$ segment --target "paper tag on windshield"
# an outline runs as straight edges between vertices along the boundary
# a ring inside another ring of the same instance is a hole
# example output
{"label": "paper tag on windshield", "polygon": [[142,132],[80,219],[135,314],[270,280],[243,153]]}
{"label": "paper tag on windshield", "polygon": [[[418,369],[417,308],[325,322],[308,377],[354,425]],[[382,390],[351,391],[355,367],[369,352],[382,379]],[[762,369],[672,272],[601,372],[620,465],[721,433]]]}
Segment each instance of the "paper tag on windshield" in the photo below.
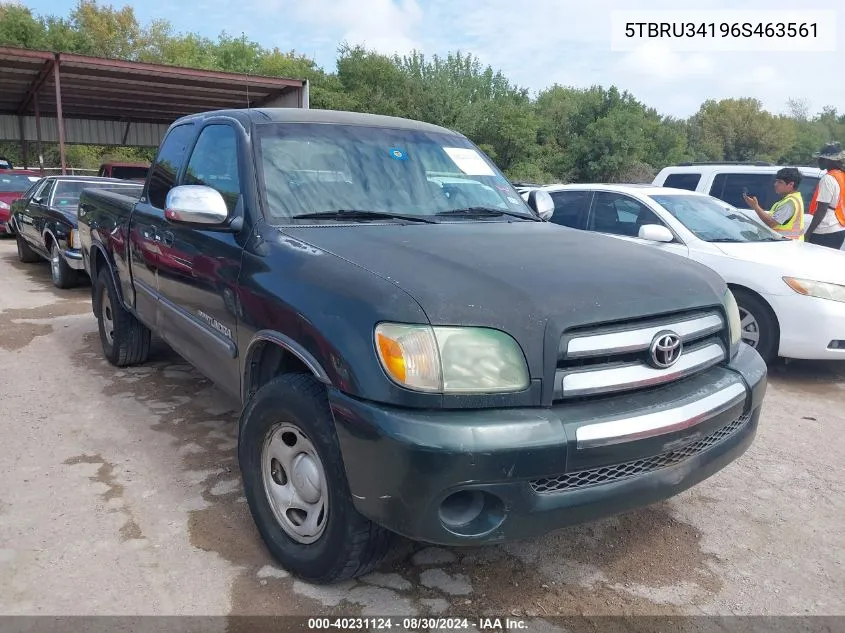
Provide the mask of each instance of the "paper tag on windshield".
{"label": "paper tag on windshield", "polygon": [[493,170],[477,151],[471,148],[453,148],[445,147],[444,150],[447,154],[460,169],[464,173],[468,175],[479,176],[495,176]]}

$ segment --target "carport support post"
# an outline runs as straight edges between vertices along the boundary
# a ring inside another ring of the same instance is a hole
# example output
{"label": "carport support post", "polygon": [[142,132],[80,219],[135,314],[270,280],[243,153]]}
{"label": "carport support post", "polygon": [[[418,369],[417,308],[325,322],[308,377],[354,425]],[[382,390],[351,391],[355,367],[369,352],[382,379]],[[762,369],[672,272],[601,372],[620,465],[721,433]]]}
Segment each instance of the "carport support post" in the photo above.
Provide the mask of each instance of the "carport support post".
{"label": "carport support post", "polygon": [[18,118],[20,138],[21,148],[21,162],[26,169],[28,166],[28,147],[25,134],[24,123],[24,119],[23,115],[19,115]]}
{"label": "carport support post", "polygon": [[60,78],[60,60],[58,54],[56,61],[53,67],[56,97],[57,119],[57,123],[59,146],[61,166],[61,174],[65,176],[66,172],[65,140],[62,107],[61,91]]}
{"label": "carport support post", "polygon": [[41,141],[41,124],[38,94],[36,93],[33,98],[33,102],[35,115],[36,131],[36,149],[38,160],[40,175],[42,178],[44,175],[44,165]]}

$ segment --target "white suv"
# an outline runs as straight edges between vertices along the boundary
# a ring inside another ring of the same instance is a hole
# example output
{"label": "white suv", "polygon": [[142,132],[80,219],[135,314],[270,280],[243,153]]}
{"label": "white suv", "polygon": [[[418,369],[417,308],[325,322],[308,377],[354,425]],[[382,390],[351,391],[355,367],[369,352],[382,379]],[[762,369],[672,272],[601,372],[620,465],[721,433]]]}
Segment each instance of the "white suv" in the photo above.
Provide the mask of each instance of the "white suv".
{"label": "white suv", "polygon": [[[744,202],[742,194],[745,188],[750,195],[757,197],[762,207],[768,210],[777,199],[773,184],[775,175],[783,166],[760,162],[754,163],[685,163],[678,166],[667,167],[660,171],[652,182],[653,186],[661,186],[705,193],[724,201],[740,210],[748,210],[750,217],[757,218]],[[805,227],[809,226],[811,216],[807,213],[811,199],[823,171],[813,167],[796,167],[803,174],[799,189],[804,199],[805,213]]]}

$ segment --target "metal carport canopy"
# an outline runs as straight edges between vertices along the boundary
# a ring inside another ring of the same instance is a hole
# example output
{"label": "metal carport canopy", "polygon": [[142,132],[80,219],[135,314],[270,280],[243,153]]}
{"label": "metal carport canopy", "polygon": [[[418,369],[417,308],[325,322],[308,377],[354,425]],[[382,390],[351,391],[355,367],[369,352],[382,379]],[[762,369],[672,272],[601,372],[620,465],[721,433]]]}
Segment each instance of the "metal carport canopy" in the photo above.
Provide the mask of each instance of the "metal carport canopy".
{"label": "metal carport canopy", "polygon": [[102,145],[125,145],[156,146],[168,125],[181,116],[208,110],[243,107],[308,107],[308,83],[304,80],[239,74],[23,49],[0,47],[0,140],[20,141],[26,163],[27,143],[35,141],[41,162],[40,142],[59,142],[64,170],[64,143]]}

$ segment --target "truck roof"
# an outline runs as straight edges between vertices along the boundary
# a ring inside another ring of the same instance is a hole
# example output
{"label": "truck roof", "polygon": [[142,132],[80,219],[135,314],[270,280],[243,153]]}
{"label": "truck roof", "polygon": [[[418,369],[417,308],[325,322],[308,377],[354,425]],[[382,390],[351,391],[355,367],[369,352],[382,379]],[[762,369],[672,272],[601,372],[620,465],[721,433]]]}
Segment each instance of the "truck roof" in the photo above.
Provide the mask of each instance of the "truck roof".
{"label": "truck roof", "polygon": [[187,116],[176,121],[173,125],[191,120],[223,116],[235,118],[243,124],[251,123],[258,125],[264,123],[279,122],[374,126],[464,136],[458,132],[436,125],[404,118],[364,113],[318,109],[284,108],[253,108],[210,111]]}

